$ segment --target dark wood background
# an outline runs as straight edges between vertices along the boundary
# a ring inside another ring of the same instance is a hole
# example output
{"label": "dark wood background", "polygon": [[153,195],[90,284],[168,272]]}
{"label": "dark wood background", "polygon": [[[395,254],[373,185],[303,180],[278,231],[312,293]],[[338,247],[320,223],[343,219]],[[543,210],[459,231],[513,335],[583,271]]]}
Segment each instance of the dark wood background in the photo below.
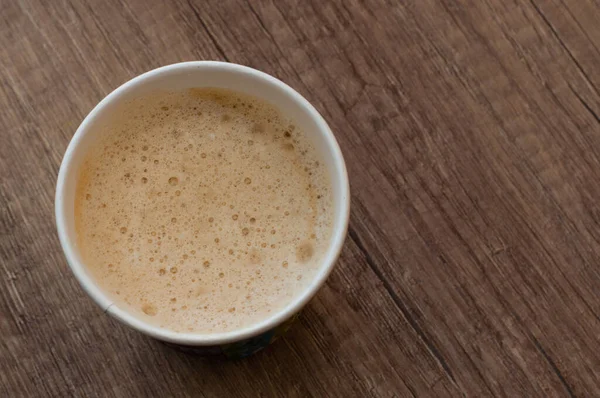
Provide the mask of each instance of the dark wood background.
{"label": "dark wood background", "polygon": [[[488,397],[600,397],[600,3],[596,0],[370,0],[200,1],[104,0],[70,1],[0,0],[0,397],[39,396],[326,397]],[[240,362],[205,359],[176,352],[123,326],[102,314],[79,286],[66,265],[54,230],[53,201],[56,177],[64,150],[83,117],[110,91],[137,74],[172,62],[205,59],[225,60],[252,66],[281,78],[307,97],[331,124],[346,157],[353,193],[349,236],[336,270],[287,336],[262,353]]]}

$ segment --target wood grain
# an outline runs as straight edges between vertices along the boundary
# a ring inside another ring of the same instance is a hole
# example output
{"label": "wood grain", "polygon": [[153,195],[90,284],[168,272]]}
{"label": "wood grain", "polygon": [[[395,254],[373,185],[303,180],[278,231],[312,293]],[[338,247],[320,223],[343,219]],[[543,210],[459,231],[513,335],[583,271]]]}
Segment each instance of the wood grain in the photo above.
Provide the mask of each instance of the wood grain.
{"label": "wood grain", "polygon": [[[600,396],[600,38],[600,4],[593,0],[422,1],[390,2],[382,0],[178,1],[107,0],[55,1],[18,0],[0,3],[0,396],[221,396],[472,397]],[[113,89],[138,74],[161,65],[195,59],[217,59],[249,65],[281,78],[307,97],[328,120],[346,156],[353,194],[349,236],[337,268],[294,328],[268,350],[242,361],[221,361],[180,354],[109,319],[85,295],[69,271],[56,236],[53,217],[54,186],[62,155],[77,126],[94,105]]]}

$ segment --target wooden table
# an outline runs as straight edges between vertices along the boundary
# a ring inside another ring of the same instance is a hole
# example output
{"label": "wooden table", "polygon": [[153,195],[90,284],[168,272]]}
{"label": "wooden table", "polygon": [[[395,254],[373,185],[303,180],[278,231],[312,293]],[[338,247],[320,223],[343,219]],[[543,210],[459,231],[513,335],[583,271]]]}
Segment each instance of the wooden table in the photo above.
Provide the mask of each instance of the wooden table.
{"label": "wooden table", "polygon": [[[600,396],[600,5],[597,0],[427,0],[247,1],[1,0],[0,13],[0,396],[95,396],[304,397],[504,396],[509,397]],[[81,289],[66,265],[54,228],[53,199],[56,177],[64,150],[83,117],[110,91],[137,74],[162,65],[197,59],[219,59],[249,65],[281,78],[307,97],[331,124],[346,157],[352,186],[352,212],[348,239],[335,271],[292,330],[269,349],[246,360],[225,361],[182,354],[125,327],[104,315]]]}

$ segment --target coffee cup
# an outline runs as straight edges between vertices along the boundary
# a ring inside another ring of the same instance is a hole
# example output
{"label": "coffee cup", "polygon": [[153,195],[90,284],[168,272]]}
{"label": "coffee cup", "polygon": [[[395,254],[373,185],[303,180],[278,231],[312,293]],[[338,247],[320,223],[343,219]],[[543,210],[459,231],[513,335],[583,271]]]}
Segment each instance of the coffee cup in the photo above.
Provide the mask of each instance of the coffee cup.
{"label": "coffee cup", "polygon": [[[348,226],[350,202],[349,186],[345,163],[336,139],[324,119],[308,101],[292,88],[270,75],[248,67],[230,63],[211,61],[197,61],[169,65],[145,73],[130,80],[105,97],[85,118],[74,135],[65,153],[58,176],[55,201],[55,211],[58,234],[67,261],[73,273],[83,288],[102,310],[122,323],[144,334],[186,351],[235,357],[247,356],[265,347],[284,333],[301,310],[323,284],[334,266],[341,251]],[[208,334],[180,333],[145,322],[117,304],[102,290],[91,276],[78,250],[75,222],[75,202],[77,179],[87,151],[93,146],[102,130],[98,128],[107,121],[116,109],[129,100],[159,90],[181,90],[210,87],[232,90],[253,96],[273,104],[305,132],[321,159],[330,179],[333,204],[333,217],[331,237],[316,274],[304,291],[284,308],[254,324],[238,330]]]}

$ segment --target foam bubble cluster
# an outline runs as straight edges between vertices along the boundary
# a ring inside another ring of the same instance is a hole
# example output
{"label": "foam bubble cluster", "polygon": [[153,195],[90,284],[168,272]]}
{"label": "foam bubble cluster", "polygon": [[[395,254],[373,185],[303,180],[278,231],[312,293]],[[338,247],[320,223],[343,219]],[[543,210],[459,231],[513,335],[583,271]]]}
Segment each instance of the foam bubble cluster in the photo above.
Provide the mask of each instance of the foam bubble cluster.
{"label": "foam bubble cluster", "polygon": [[147,321],[180,332],[208,333],[229,331],[253,324],[277,312],[305,289],[318,269],[331,234],[332,204],[330,182],[312,147],[303,132],[271,105],[252,97],[221,89],[194,89],[181,92],[158,93],[133,100],[121,108],[104,128],[104,138],[88,154],[78,182],[76,200],[76,223],[79,247],[85,263],[102,288],[120,305]]}

